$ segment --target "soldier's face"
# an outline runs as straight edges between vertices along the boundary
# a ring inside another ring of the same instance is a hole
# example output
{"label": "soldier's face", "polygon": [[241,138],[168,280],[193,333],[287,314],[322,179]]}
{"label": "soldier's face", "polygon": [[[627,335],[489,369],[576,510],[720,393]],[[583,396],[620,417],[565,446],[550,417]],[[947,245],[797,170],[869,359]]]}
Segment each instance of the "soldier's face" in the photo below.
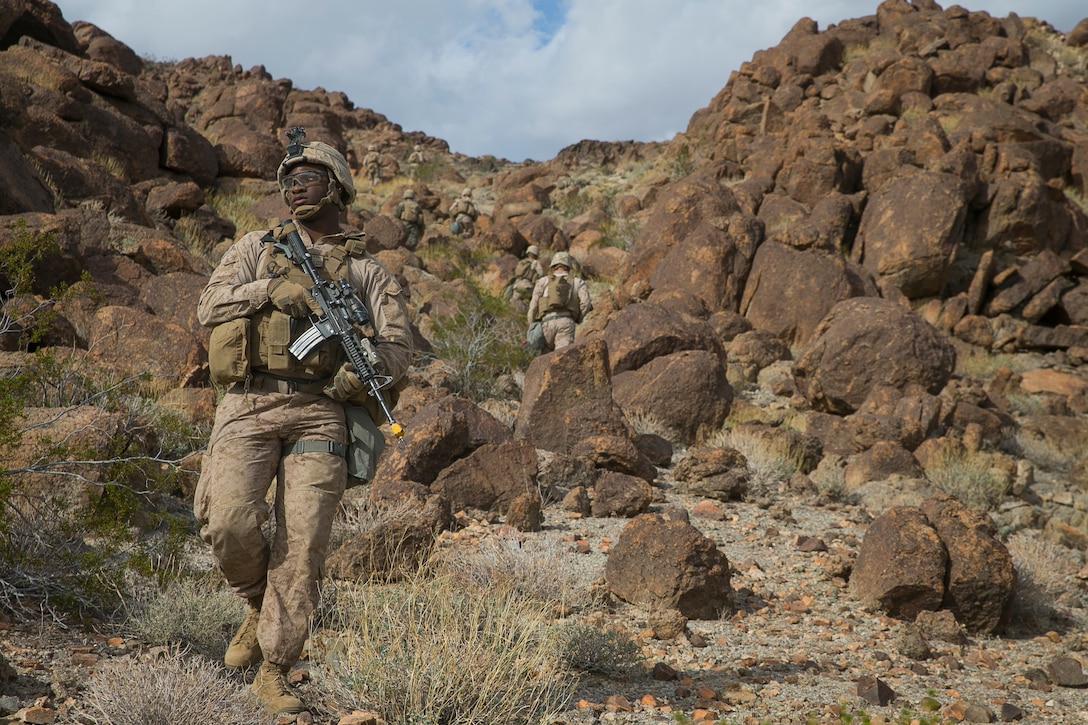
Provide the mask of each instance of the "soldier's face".
{"label": "soldier's face", "polygon": [[328,171],[322,166],[314,164],[304,163],[292,167],[289,173],[283,178],[282,183],[287,202],[292,211],[302,205],[316,205],[324,198],[328,191]]}

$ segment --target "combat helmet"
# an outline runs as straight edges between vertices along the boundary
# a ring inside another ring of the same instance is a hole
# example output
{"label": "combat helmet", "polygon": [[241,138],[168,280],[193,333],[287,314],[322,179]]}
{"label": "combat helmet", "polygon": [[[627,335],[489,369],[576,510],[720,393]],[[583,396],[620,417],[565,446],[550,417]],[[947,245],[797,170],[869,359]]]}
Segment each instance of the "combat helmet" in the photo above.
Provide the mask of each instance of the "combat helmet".
{"label": "combat helmet", "polygon": [[558,266],[566,266],[569,270],[572,266],[571,258],[569,254],[561,251],[556,253],[553,257],[550,263],[550,267],[554,268]]}
{"label": "combat helmet", "polygon": [[415,196],[415,191],[410,188],[404,190],[403,195],[403,199],[413,199]]}
{"label": "combat helmet", "polygon": [[537,245],[529,245],[524,253],[528,256],[530,255],[534,257],[539,257],[539,249]]}
{"label": "combat helmet", "polygon": [[[283,179],[292,167],[305,163],[319,165],[328,169],[330,176],[328,193],[321,203],[310,207],[299,207],[294,215],[302,220],[308,218],[317,212],[325,203],[332,202],[342,211],[355,199],[356,193],[350,167],[342,154],[330,145],[321,141],[299,142],[305,131],[299,130],[299,134],[291,137],[293,142],[288,146],[288,152],[277,169],[277,182],[282,184]],[[288,202],[286,191],[282,191],[284,201]]]}

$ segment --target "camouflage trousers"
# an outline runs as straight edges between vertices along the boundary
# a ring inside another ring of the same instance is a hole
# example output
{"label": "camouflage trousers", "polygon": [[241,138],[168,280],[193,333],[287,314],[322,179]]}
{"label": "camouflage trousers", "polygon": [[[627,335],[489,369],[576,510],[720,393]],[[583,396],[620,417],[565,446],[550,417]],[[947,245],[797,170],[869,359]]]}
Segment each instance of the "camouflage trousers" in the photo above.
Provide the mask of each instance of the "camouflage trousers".
{"label": "camouflage trousers", "polygon": [[[295,393],[244,391],[237,385],[226,394],[218,408],[194,499],[194,511],[202,539],[208,544],[229,585],[241,598],[263,602],[257,638],[266,659],[279,664],[293,664],[300,656],[308,634],[310,618],[318,602],[318,583],[324,571],[331,525],[345,489],[346,465],[343,457],[332,452],[310,451],[283,456],[283,446],[298,441],[330,441],[344,446],[347,436],[342,405],[324,396]],[[275,517],[270,539],[263,530],[270,517]]]}
{"label": "camouflage trousers", "polygon": [[570,316],[555,316],[545,315],[542,321],[542,329],[545,339],[546,350],[551,351],[571,345],[574,341],[576,324]]}

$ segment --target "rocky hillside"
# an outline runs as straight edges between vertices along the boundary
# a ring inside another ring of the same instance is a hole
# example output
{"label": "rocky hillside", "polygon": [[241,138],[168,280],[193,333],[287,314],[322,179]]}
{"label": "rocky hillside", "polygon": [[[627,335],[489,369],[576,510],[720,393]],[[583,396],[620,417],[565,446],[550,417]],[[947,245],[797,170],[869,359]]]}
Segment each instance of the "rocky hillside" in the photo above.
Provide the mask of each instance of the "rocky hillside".
{"label": "rocky hillside", "polygon": [[[709,500],[771,502],[795,495],[856,506],[874,519],[871,538],[843,556],[836,572],[860,605],[912,621],[921,611],[949,610],[970,633],[1000,633],[1009,626],[1018,573],[1004,541],[1027,530],[1062,548],[1079,570],[1088,546],[1088,123],[1088,18],[1066,37],[1040,20],[887,0],[873,14],[824,29],[802,18],[776,47],[755,53],[673,141],[658,144],[582,141],[541,164],[451,155],[445,141],[410,132],[336,91],[304,90],[223,56],[150,63],[94,25],[68,21],[47,0],[7,0],[0,15],[0,250],[36,239],[55,239],[33,263],[33,288],[6,296],[0,343],[4,371],[18,370],[35,351],[56,348],[116,377],[147,374],[159,400],[198,424],[208,423],[217,394],[207,381],[207,333],[195,320],[195,302],[218,256],[240,233],[284,215],[274,180],[288,126],[344,150],[361,194],[345,221],[367,233],[368,247],[410,291],[421,353],[434,352],[436,334],[483,289],[497,295],[527,245],[575,254],[591,284],[595,307],[572,348],[538,358],[481,402],[458,397],[448,361],[422,353],[397,411],[409,429],[403,447],[391,448],[362,496],[375,503],[418,497],[423,528],[455,529],[471,515],[534,532],[551,506],[585,518],[633,517],[627,561],[643,563],[659,533],[640,514],[659,511],[666,490]],[[696,619],[733,608],[727,560],[687,529],[667,531],[693,576],[673,580],[670,571],[610,561],[615,599]],[[467,186],[484,213],[478,234],[464,240],[448,233],[448,205]],[[415,249],[390,211],[411,187],[428,216],[426,233]],[[336,576],[361,576],[367,566],[348,546],[329,561]],[[384,182],[371,188],[359,164],[369,145],[382,151]],[[83,424],[41,414],[54,439]],[[426,167],[407,177],[407,157],[418,144],[428,156]],[[790,464],[769,474],[758,466],[769,450]],[[8,456],[32,461],[35,437]],[[41,329],[30,342],[21,321],[33,318]],[[43,485],[35,473],[17,478],[21,485]],[[191,495],[191,475],[176,493]]]}

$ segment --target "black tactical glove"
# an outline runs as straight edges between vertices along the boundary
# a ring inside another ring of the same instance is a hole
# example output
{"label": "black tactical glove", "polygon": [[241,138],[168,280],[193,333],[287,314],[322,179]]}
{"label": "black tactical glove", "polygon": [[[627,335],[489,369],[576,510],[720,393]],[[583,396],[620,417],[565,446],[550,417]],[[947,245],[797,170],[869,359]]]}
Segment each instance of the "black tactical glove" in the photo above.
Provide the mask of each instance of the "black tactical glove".
{"label": "black tactical glove", "polygon": [[362,380],[353,372],[349,363],[344,363],[340,369],[325,388],[325,394],[334,400],[342,402],[350,399],[367,389]]}
{"label": "black tactical glove", "polygon": [[312,313],[316,315],[321,315],[321,308],[309,291],[301,285],[281,277],[271,281],[268,288],[268,294],[271,302],[279,310],[293,317],[304,317]]}

